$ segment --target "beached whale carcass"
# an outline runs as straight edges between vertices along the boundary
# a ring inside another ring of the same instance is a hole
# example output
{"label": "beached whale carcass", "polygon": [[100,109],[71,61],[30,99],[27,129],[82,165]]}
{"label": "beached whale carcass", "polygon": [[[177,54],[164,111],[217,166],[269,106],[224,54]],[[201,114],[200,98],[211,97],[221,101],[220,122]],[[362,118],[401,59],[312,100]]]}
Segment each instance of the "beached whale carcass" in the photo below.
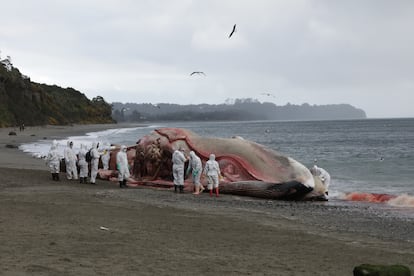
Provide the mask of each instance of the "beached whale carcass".
{"label": "beached whale carcass", "polygon": [[[220,183],[220,192],[225,193],[275,199],[312,200],[327,200],[327,189],[320,179],[312,175],[308,168],[292,158],[283,155],[260,144],[239,138],[202,137],[186,129],[172,128],[160,128],[153,131],[149,134],[142,137],[135,146],[128,147],[128,156],[133,177],[130,182],[149,186],[172,187],[172,168],[171,157],[174,150],[180,147],[186,149],[187,154],[192,150],[201,158],[204,164],[208,159],[210,153],[214,153],[219,164],[223,177]],[[112,153],[110,168],[115,169],[115,152]],[[187,179],[185,186],[190,186],[190,179]],[[202,179],[202,183],[206,184],[207,179]]]}

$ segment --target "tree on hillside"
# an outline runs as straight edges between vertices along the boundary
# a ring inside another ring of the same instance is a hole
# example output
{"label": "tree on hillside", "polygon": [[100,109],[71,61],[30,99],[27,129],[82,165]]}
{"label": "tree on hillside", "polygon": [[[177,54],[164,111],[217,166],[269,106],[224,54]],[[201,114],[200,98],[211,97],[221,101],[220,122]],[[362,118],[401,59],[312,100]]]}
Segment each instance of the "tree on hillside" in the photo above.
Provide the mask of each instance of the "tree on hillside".
{"label": "tree on hillside", "polygon": [[[13,67],[12,63],[11,58],[12,57],[8,56],[4,59],[2,61],[1,56],[0,54],[0,63],[8,70],[6,71],[11,71]],[[1,55],[1,51],[0,53]]]}

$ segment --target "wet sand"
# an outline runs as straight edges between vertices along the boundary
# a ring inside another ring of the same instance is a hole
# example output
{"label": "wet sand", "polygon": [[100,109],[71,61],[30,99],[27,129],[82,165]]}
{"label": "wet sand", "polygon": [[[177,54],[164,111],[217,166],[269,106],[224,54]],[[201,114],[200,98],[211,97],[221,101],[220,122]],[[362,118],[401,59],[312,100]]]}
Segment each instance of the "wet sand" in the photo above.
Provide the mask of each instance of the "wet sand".
{"label": "wet sand", "polygon": [[365,204],[337,206],[328,203],[272,201],[227,195],[210,198],[208,194],[194,197],[191,193],[175,194],[169,190],[142,188],[119,189],[115,183],[99,180],[95,186],[66,180],[62,172],[60,182],[52,181],[44,161],[33,158],[15,148],[5,147],[40,139],[49,139],[77,135],[119,126],[113,125],[96,125],[92,126],[48,127],[27,128],[22,134],[17,128],[17,136],[8,136],[9,129],[0,129],[0,172],[2,176],[0,183],[0,259],[1,275],[352,275],[353,268],[361,263],[382,264],[404,264],[414,271],[414,221],[379,214]]}

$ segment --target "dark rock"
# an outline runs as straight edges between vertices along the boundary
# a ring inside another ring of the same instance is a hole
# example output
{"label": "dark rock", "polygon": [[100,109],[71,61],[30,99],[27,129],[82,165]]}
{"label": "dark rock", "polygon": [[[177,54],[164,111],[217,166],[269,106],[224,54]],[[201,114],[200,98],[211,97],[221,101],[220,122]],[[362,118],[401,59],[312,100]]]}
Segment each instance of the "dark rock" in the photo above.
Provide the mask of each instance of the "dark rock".
{"label": "dark rock", "polygon": [[353,273],[354,276],[411,276],[411,273],[409,268],[403,265],[379,265],[363,264],[354,268]]}
{"label": "dark rock", "polygon": [[12,131],[10,131],[8,135],[17,135],[16,132]]}
{"label": "dark rock", "polygon": [[5,147],[8,148],[18,148],[18,146],[13,144],[6,144]]}

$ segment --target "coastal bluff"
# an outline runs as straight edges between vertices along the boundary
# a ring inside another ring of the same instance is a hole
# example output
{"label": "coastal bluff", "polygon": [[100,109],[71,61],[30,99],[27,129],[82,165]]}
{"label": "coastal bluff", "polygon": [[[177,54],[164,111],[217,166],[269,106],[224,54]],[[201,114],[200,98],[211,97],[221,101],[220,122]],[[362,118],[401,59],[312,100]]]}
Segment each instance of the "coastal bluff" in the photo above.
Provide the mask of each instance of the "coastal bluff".
{"label": "coastal bluff", "polygon": [[12,66],[10,60],[6,59],[0,61],[0,127],[7,127],[21,125],[31,126],[36,125],[59,125],[82,124],[113,123],[111,115],[111,105],[105,102],[103,98],[98,96],[90,100],[82,93],[72,88],[63,88],[56,85],[50,85],[33,82],[26,76],[20,73],[18,69]]}

